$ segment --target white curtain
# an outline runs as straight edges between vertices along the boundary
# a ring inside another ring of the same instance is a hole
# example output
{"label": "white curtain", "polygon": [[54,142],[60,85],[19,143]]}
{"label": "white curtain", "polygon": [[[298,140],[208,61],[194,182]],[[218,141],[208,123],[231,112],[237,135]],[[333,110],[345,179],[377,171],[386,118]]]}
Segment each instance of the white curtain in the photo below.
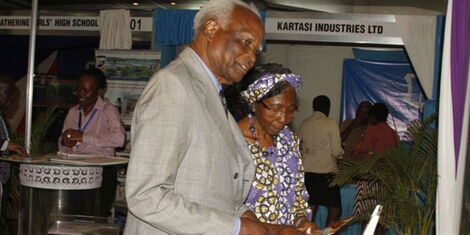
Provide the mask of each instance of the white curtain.
{"label": "white curtain", "polygon": [[[464,234],[464,231],[460,231],[461,215],[463,207],[463,193],[466,162],[468,155],[467,151],[468,145],[470,110],[468,107],[470,103],[470,82],[467,82],[467,90],[464,114],[462,126],[462,137],[459,151],[460,155],[456,163],[454,140],[454,121],[453,117],[454,111],[453,106],[451,80],[451,36],[453,7],[459,7],[458,5],[454,5],[454,1],[450,0],[448,2],[447,13],[444,36],[440,92],[439,104],[438,167],[438,180],[436,214],[436,232],[438,235],[443,234]],[[470,70],[469,77],[468,81],[470,81]]]}
{"label": "white curtain", "polygon": [[436,16],[423,16],[401,15],[395,15],[397,29],[401,36],[413,66],[416,72],[425,94],[429,98],[436,98],[432,96],[434,76],[435,39],[436,37]]}
{"label": "white curtain", "polygon": [[129,10],[121,9],[116,10],[104,10],[100,11],[99,23],[100,27],[100,42],[99,49],[132,49],[132,35],[130,27],[130,15]]}
{"label": "white curtain", "polygon": [[256,63],[279,63],[287,67],[293,72],[302,75],[303,79],[303,84],[298,93],[299,107],[300,112],[295,115],[293,122],[293,129],[297,130],[301,122],[307,117],[312,114],[312,101],[315,96],[320,95],[325,95],[329,97],[331,101],[330,117],[339,122],[340,118],[340,114],[343,62],[345,58],[353,58],[352,48],[347,46],[335,46],[315,45],[268,43],[266,52],[262,53]]}

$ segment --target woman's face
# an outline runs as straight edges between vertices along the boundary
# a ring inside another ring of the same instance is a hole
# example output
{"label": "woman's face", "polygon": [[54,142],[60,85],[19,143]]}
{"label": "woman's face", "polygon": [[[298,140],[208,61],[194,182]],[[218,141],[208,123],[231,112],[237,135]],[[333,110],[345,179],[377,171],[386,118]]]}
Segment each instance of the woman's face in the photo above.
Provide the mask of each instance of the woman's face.
{"label": "woman's face", "polygon": [[263,100],[259,102],[255,103],[255,118],[258,123],[265,132],[271,135],[277,135],[284,127],[286,125],[291,122],[294,115],[297,110],[297,106],[296,93],[294,88],[290,85],[280,93],[273,97]]}

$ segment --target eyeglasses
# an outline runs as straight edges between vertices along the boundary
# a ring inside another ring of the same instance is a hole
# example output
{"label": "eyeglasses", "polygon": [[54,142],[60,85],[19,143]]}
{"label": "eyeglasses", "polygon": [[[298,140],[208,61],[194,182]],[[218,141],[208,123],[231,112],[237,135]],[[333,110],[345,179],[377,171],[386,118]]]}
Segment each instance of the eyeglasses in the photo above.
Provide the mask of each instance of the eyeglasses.
{"label": "eyeglasses", "polygon": [[264,103],[264,101],[259,102],[262,104],[265,109],[273,113],[283,115],[290,116],[294,114],[298,111],[298,107],[296,106],[292,106],[288,108],[284,108],[283,106],[277,105],[273,107],[274,106],[270,106]]}
{"label": "eyeglasses", "polygon": [[82,92],[86,94],[88,94],[92,92],[93,92],[93,90],[84,88],[76,87],[74,91],[73,92],[74,95],[78,95]]}

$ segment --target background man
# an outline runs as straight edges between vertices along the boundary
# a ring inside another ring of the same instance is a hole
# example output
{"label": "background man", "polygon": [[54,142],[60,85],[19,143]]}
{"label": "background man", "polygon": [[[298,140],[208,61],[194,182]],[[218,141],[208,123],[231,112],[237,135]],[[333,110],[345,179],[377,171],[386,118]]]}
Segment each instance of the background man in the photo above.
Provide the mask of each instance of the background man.
{"label": "background man", "polygon": [[68,113],[64,122],[61,136],[59,139],[59,150],[66,152],[98,154],[110,157],[114,157],[115,148],[123,146],[125,139],[125,132],[117,108],[108,101],[102,98],[107,85],[106,78],[102,71],[95,68],[84,70],[79,76],[79,82],[76,94],[79,100],[79,104],[71,108]]}
{"label": "background man", "polygon": [[[101,98],[105,93],[107,85],[105,74],[100,70],[93,67],[82,72],[78,78],[78,88],[76,92],[79,104],[70,109],[63,124],[62,134],[59,140],[59,150],[66,152],[92,154],[102,155],[108,157],[114,157],[115,148],[123,146],[125,139],[125,132],[117,108],[110,102]],[[117,180],[116,177],[116,168],[109,168],[103,171],[103,182],[107,182],[99,189],[100,201],[100,214],[104,216],[109,215],[115,197]],[[80,194],[75,194],[70,196],[73,197]]]}
{"label": "background man", "polygon": [[25,149],[19,144],[10,140],[9,133],[7,126],[6,117],[6,113],[9,109],[13,103],[15,95],[14,93],[18,91],[12,78],[6,75],[0,74],[0,153],[7,150],[21,154],[26,154]]}
{"label": "background man", "polygon": [[126,183],[126,194],[129,210],[125,234],[264,234],[267,229],[280,229],[285,234],[291,234],[296,231],[291,227],[269,227],[257,221],[255,216],[243,205],[254,175],[254,168],[243,137],[235,121],[224,106],[225,102],[221,95],[221,84],[228,85],[241,80],[246,73],[254,64],[264,36],[264,29],[256,9],[238,0],[211,0],[197,14],[194,21],[195,36],[193,42],[170,65],[153,75],[138,101],[134,114],[132,125],[132,148]]}
{"label": "background man", "polygon": [[322,205],[327,206],[328,212],[327,225],[331,225],[340,218],[341,212],[341,204],[340,191],[338,186],[334,187],[329,187],[330,180],[333,176],[332,173],[337,171],[337,159],[342,157],[344,152],[341,146],[341,142],[338,124],[332,119],[328,117],[330,109],[330,101],[327,96],[321,95],[314,98],[312,104],[314,113],[303,121],[299,129],[299,135],[303,142],[302,153],[302,157],[306,174],[305,179],[306,186],[310,196],[309,202],[314,218],[318,205]]}

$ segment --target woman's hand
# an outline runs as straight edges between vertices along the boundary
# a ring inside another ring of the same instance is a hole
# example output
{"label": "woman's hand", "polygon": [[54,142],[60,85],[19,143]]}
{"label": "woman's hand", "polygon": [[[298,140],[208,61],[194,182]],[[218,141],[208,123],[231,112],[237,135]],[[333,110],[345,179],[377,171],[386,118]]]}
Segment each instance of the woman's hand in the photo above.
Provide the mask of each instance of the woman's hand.
{"label": "woman's hand", "polygon": [[248,234],[253,235],[257,234],[270,235],[303,235],[308,233],[300,231],[296,228],[292,226],[263,223],[259,221],[255,214],[251,211],[248,210],[242,214],[240,218],[241,220],[241,225],[240,234]]}
{"label": "woman's hand", "polygon": [[316,225],[316,224],[308,220],[308,218],[304,216],[300,216],[302,217],[296,217],[296,219],[294,221],[294,225],[297,230],[304,233],[309,235],[320,234],[320,230]]}

